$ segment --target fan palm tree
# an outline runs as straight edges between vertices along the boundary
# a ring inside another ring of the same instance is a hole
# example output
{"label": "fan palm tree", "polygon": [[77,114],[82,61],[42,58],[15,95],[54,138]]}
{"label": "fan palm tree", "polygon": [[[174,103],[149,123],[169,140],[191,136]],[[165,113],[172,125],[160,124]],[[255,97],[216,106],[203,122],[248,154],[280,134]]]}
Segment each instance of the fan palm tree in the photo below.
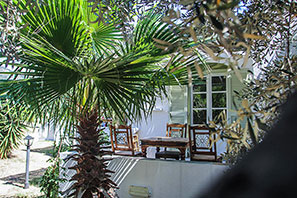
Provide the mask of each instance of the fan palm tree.
{"label": "fan palm tree", "polygon": [[[53,120],[68,129],[74,129],[74,123],[79,122],[80,113],[93,109],[98,109],[105,112],[112,111],[121,119],[127,118],[132,119],[140,118],[142,114],[147,115],[151,111],[156,99],[165,89],[165,85],[168,79],[166,74],[159,64],[167,54],[173,52],[173,48],[162,50],[164,43],[175,44],[178,40],[173,29],[161,21],[161,15],[151,12],[141,21],[137,25],[129,40],[123,40],[121,34],[111,25],[102,24],[98,25],[93,24],[89,21],[96,21],[96,15],[90,15],[87,0],[45,0],[36,4],[38,12],[29,8],[28,1],[20,0],[18,5],[21,9],[27,11],[21,17],[23,25],[27,25],[20,33],[21,51],[19,64],[14,64],[14,72],[0,72],[8,76],[7,80],[0,80],[0,93],[2,97],[6,97],[14,101],[19,105],[28,108],[31,112],[29,119],[35,118],[43,122]],[[84,126],[85,118],[79,125]],[[93,119],[93,125],[97,126]]]}
{"label": "fan palm tree", "polygon": [[[28,11],[22,18],[22,22],[29,25],[21,32],[22,53],[20,57],[20,64],[15,64],[14,72],[1,72],[11,75],[9,79],[1,82],[0,91],[10,97],[31,107],[39,117],[47,117],[56,119],[66,118],[65,114],[76,113],[77,105],[88,106],[100,105],[115,112],[121,118],[125,117],[134,119],[140,116],[142,111],[146,112],[154,103],[156,97],[164,87],[160,66],[156,64],[162,60],[170,51],[165,52],[156,46],[155,40],[159,39],[169,43],[174,43],[178,40],[173,31],[168,29],[168,25],[161,22],[161,15],[151,13],[137,25],[130,41],[126,42],[121,41],[121,36],[112,25],[94,25],[90,23],[93,16],[88,15],[87,1],[57,0],[52,1],[48,0],[37,6],[40,12]],[[60,111],[66,104],[73,111]],[[21,0],[20,7],[26,9],[26,2]]]}

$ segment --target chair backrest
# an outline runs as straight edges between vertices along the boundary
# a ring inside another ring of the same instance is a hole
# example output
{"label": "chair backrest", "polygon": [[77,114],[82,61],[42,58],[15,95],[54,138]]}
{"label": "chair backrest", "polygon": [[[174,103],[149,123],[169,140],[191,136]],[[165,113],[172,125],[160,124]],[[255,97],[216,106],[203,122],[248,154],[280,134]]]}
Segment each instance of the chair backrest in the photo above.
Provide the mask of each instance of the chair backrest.
{"label": "chair backrest", "polygon": [[[188,137],[189,135],[190,148],[191,158],[193,161],[193,157],[197,154],[198,156],[200,155],[213,157],[213,159],[211,158],[201,158],[201,160],[212,161],[218,161],[217,160],[217,154],[216,141],[211,141],[216,138],[215,134],[211,134],[209,128],[202,126],[189,126],[189,132]],[[198,157],[197,160],[199,160]]]}
{"label": "chair backrest", "polygon": [[186,135],[186,124],[176,124],[178,123],[172,124],[168,124],[167,122],[167,126],[166,135],[168,137],[185,137]]}
{"label": "chair backrest", "polygon": [[112,149],[114,153],[116,151],[114,150],[131,151],[132,153],[133,156],[134,154],[134,147],[133,140],[131,124],[130,126],[124,125],[114,126],[110,125],[110,134]]}

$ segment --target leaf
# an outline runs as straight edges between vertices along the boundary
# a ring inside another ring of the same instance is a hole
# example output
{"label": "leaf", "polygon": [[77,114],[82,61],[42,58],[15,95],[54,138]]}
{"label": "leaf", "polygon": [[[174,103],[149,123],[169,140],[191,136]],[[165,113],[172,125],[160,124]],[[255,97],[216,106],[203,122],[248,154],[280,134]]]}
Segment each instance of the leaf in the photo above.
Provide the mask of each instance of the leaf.
{"label": "leaf", "polygon": [[247,120],[249,132],[251,139],[254,145],[256,145],[258,143],[258,139],[255,133],[254,129],[252,125],[251,120],[249,117]]}
{"label": "leaf", "polygon": [[208,47],[206,45],[202,44],[202,46],[205,51],[212,59],[216,61],[217,60],[219,59],[215,56],[215,55],[213,51]]}
{"label": "leaf", "polygon": [[251,47],[245,43],[244,42],[240,42],[236,44],[236,47],[242,46],[246,48],[247,49],[245,53],[244,60],[242,66],[243,67],[245,67],[247,65],[249,56],[250,54]]}
{"label": "leaf", "polygon": [[246,53],[244,57],[244,61],[243,62],[242,67],[245,67],[247,65],[250,53],[251,48],[250,47],[249,45],[246,52]]}
{"label": "leaf", "polygon": [[169,48],[161,45],[155,44],[155,45],[157,48],[165,50]]}
{"label": "leaf", "polygon": [[195,66],[196,70],[197,71],[200,78],[203,79],[204,77],[204,76],[203,72],[201,68],[197,62],[195,62]]}
{"label": "leaf", "polygon": [[265,40],[267,39],[265,37],[253,34],[244,33],[243,36],[245,38],[250,39]]}
{"label": "leaf", "polygon": [[273,91],[273,95],[277,98],[280,98],[280,93],[275,91],[274,93]]}
{"label": "leaf", "polygon": [[237,139],[239,139],[238,135],[236,133],[232,132],[230,132],[231,137]]}
{"label": "leaf", "polygon": [[168,72],[171,65],[174,58],[174,55],[172,54],[170,59],[167,64],[165,68],[166,68],[166,72],[167,70]]}
{"label": "leaf", "polygon": [[219,6],[221,1],[222,0],[217,0],[216,2],[217,6]]}
{"label": "leaf", "polygon": [[228,3],[226,3],[218,7],[217,10],[224,10],[232,8],[239,4],[240,0],[234,0]]}
{"label": "leaf", "polygon": [[258,141],[258,139],[259,127],[257,123],[258,122],[254,122],[254,132],[256,140],[257,143]]}
{"label": "leaf", "polygon": [[257,123],[257,125],[259,128],[260,129],[264,131],[268,131],[268,127],[265,123],[261,122],[261,121],[257,116],[256,119],[255,119]]}
{"label": "leaf", "polygon": [[209,123],[209,127],[216,127],[216,123],[215,122],[210,120]]}
{"label": "leaf", "polygon": [[249,110],[249,106],[248,101],[247,99],[243,99],[242,102],[242,106],[247,110]]}
{"label": "leaf", "polygon": [[222,23],[217,20],[214,16],[210,15],[209,14],[210,20],[211,18],[212,23],[218,30],[222,31],[223,30],[223,26]]}
{"label": "leaf", "polygon": [[189,32],[195,43],[197,43],[198,42],[196,34],[192,27],[190,26],[188,29]]}
{"label": "leaf", "polygon": [[154,41],[160,44],[168,46],[172,45],[172,44],[166,41],[155,38],[153,38]]}
{"label": "leaf", "polygon": [[187,66],[188,78],[188,82],[191,87],[192,84],[192,72],[190,66]]}
{"label": "leaf", "polygon": [[281,87],[283,85],[279,84],[277,85],[275,85],[271,87],[267,87],[266,90],[269,91],[275,90]]}

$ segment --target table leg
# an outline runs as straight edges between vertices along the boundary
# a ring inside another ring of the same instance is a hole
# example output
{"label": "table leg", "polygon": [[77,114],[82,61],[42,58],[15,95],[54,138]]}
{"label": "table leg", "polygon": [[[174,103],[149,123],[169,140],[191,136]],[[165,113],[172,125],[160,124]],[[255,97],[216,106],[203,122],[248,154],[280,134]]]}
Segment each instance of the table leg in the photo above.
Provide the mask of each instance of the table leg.
{"label": "table leg", "polygon": [[185,160],[185,154],[186,148],[177,148],[180,150],[181,154],[181,160]]}
{"label": "table leg", "polygon": [[147,153],[146,151],[148,146],[143,145],[141,146],[142,152],[142,156],[145,157],[146,157]]}
{"label": "table leg", "polygon": [[156,147],[156,152],[160,152],[160,147]]}

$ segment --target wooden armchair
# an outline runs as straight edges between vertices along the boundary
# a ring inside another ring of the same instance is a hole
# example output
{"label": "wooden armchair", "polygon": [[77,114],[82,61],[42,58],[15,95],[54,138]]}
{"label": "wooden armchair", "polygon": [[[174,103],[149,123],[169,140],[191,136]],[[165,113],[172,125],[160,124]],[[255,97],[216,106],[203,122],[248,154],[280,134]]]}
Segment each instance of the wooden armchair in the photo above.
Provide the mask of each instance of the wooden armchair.
{"label": "wooden armchair", "polygon": [[132,156],[140,154],[139,150],[138,135],[137,133],[133,135],[131,125],[129,126],[124,125],[114,126],[110,125],[110,135],[112,150],[114,154],[123,155],[132,155]]}
{"label": "wooden armchair", "polygon": [[[167,124],[166,131],[166,137],[185,137],[186,133],[186,124]],[[180,156],[180,152],[178,151],[167,151],[167,149],[165,146],[164,151],[160,151],[160,149],[161,148],[157,147],[157,151],[155,155],[155,156],[157,159],[164,158],[164,159],[168,158],[172,158],[178,160],[179,160]]]}
{"label": "wooden armchair", "polygon": [[[217,153],[216,142],[211,142],[210,138],[211,134],[209,129],[207,127],[199,126],[189,126],[189,132],[190,152],[191,160],[204,161],[218,161],[217,157]],[[215,134],[213,134],[211,139],[215,139]]]}

